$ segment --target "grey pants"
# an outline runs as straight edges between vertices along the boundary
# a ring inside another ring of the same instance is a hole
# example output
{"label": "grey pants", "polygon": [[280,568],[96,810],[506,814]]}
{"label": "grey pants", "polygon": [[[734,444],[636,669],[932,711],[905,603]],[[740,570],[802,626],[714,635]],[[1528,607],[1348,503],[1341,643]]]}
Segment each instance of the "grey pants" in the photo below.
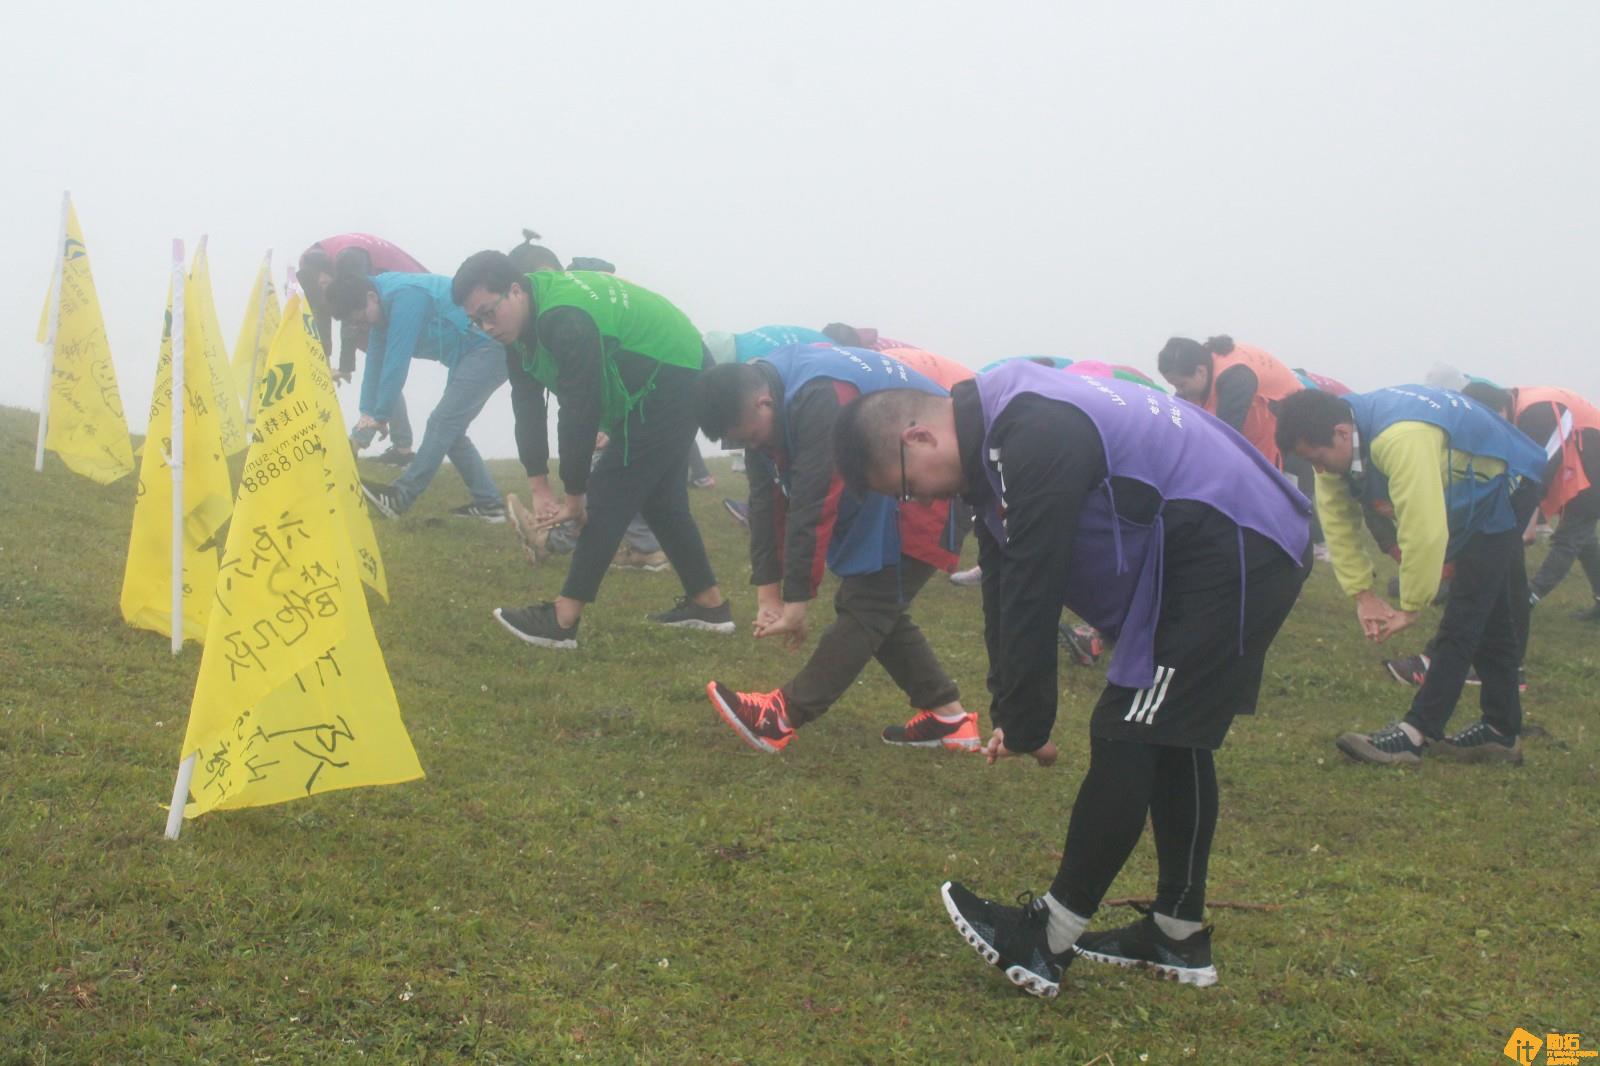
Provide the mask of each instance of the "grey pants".
{"label": "grey pants", "polygon": [[1530,590],[1536,598],[1542,598],[1555,589],[1568,573],[1574,561],[1581,565],[1589,581],[1592,593],[1600,599],[1600,540],[1595,531],[1600,518],[1600,488],[1590,487],[1570,500],[1562,512],[1558,526],[1551,538],[1549,553],[1530,583]]}

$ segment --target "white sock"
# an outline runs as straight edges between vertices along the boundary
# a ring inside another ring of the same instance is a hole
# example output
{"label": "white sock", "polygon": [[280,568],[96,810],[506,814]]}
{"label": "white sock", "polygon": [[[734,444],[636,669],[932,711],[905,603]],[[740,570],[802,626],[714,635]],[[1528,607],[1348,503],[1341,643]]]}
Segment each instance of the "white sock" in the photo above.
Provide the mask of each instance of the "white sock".
{"label": "white sock", "polygon": [[1089,922],[1089,918],[1077,914],[1058,901],[1052,894],[1048,893],[1043,897],[1050,910],[1047,932],[1049,950],[1056,955],[1068,951],[1085,930]]}
{"label": "white sock", "polygon": [[1183,940],[1202,930],[1204,924],[1199,921],[1191,921],[1183,920],[1157,912],[1152,912],[1153,919],[1160,930],[1169,937],[1176,940]]}
{"label": "white sock", "polygon": [[934,713],[934,716],[938,721],[949,724],[959,723],[967,717],[967,712],[960,711],[944,714]]}

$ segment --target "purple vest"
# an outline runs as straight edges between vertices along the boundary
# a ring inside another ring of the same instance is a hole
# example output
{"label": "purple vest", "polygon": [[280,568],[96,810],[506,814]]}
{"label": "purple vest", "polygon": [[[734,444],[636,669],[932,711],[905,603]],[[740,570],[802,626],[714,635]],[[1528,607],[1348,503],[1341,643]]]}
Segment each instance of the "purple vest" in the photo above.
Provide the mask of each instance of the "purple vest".
{"label": "purple vest", "polygon": [[[997,417],[1016,396],[1027,393],[1071,404],[1093,420],[1106,454],[1108,480],[1084,502],[1075,536],[1065,605],[1118,643],[1107,677],[1112,683],[1131,688],[1149,688],[1155,679],[1154,636],[1161,605],[1164,529],[1160,511],[1149,526],[1116,515],[1110,477],[1124,477],[1150,485],[1163,499],[1200,501],[1277,544],[1297,563],[1303,558],[1309,541],[1310,502],[1239,433],[1191,403],[1127,381],[1087,376],[1016,359],[976,378],[985,423],[984,464],[995,502],[983,519],[1002,547],[1006,544],[1003,456],[989,444],[988,434]],[[1241,532],[1241,643],[1244,599],[1243,544]]]}

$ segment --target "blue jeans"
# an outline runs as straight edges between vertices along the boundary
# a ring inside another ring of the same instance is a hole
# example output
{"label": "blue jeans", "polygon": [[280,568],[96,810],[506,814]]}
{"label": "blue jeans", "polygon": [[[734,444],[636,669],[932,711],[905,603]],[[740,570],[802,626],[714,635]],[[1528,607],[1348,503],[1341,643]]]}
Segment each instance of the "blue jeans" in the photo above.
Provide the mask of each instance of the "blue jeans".
{"label": "blue jeans", "polygon": [[410,464],[390,488],[401,511],[407,509],[425,490],[447,456],[469,489],[474,503],[490,506],[503,505],[503,499],[466,431],[493,393],[508,380],[504,349],[498,344],[484,344],[467,350],[450,370],[443,396],[427,420],[422,439]]}

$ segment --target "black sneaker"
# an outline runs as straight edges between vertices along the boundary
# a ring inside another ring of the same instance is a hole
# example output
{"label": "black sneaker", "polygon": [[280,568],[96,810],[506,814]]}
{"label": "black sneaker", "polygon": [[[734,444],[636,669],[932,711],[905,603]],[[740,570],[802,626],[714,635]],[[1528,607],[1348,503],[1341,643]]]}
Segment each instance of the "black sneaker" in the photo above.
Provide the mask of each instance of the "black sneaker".
{"label": "black sneaker", "polygon": [[1058,995],[1063,971],[1072,961],[1075,953],[1070,949],[1058,955],[1050,952],[1047,933],[1049,912],[1046,900],[1023,895],[1023,906],[1009,906],[982,899],[957,882],[945,882],[940,890],[947,913],[964,939],[985,961],[1002,969],[1012,982],[1035,996],[1050,998]]}
{"label": "black sneaker", "polygon": [[1421,763],[1422,746],[1413,744],[1399,724],[1395,723],[1371,734],[1345,733],[1338,738],[1336,744],[1340,751],[1354,760],[1383,765],[1395,765],[1414,766]]}
{"label": "black sneaker", "polygon": [[1523,753],[1519,736],[1507,737],[1497,732],[1485,721],[1481,720],[1473,725],[1432,745],[1439,755],[1462,762],[1502,762],[1520,766],[1523,762]]}
{"label": "black sneaker", "polygon": [[525,642],[543,647],[567,650],[577,649],[577,633],[581,620],[568,627],[563,627],[558,622],[554,602],[545,602],[539,604],[518,608],[495,608],[492,613],[496,620],[511,633]]}
{"label": "black sneaker", "polygon": [[1425,680],[1429,664],[1429,657],[1419,654],[1395,659],[1385,659],[1383,664],[1388,673],[1398,682],[1419,688]]}
{"label": "black sneaker", "polygon": [[[1474,666],[1469,671],[1464,683],[1472,686],[1481,686],[1482,682],[1477,670]],[[1528,689],[1528,684],[1524,667],[1518,667],[1518,692],[1525,693]]]}
{"label": "black sneaker", "polygon": [[450,514],[457,517],[475,518],[490,524],[500,524],[507,521],[506,507],[503,503],[489,504],[470,503],[451,509]]}
{"label": "black sneaker", "polygon": [[388,449],[371,460],[378,463],[400,467],[408,466],[415,457],[414,450],[391,445]]}
{"label": "black sneaker", "polygon": [[724,507],[736,522],[748,529],[749,521],[748,506],[745,502],[729,498],[724,498],[723,503]]}
{"label": "black sneaker", "polygon": [[670,610],[650,616],[651,621],[668,626],[726,634],[733,634],[735,629],[730,606],[726,600],[719,606],[712,608],[699,606],[687,597],[681,597]]}
{"label": "black sneaker", "polygon": [[1140,906],[1143,917],[1140,921],[1117,929],[1083,933],[1074,946],[1075,953],[1089,960],[1123,967],[1146,969],[1166,979],[1199,987],[1208,987],[1217,983],[1217,973],[1212,961],[1210,939],[1212,929],[1207,927],[1181,940],[1168,936],[1156,922],[1153,913]]}
{"label": "black sneaker", "polygon": [[373,509],[386,518],[395,519],[400,516],[402,509],[398,496],[387,486],[367,481],[363,479],[361,483],[362,492]]}
{"label": "black sneaker", "polygon": [[1078,665],[1093,666],[1104,652],[1104,643],[1098,631],[1091,626],[1084,624],[1070,624],[1062,621],[1058,626],[1058,644],[1069,651],[1073,659]]}

